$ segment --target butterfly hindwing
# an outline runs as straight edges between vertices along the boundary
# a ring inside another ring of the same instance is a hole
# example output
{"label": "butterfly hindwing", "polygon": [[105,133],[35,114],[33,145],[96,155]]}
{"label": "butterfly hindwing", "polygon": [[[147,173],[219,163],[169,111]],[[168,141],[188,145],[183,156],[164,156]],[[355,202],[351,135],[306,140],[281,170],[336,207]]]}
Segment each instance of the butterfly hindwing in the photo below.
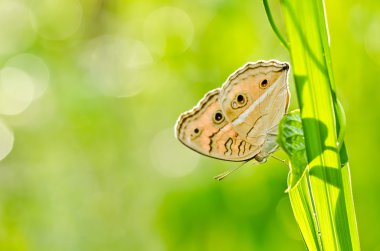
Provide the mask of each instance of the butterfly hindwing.
{"label": "butterfly hindwing", "polygon": [[215,89],[206,94],[204,98],[191,110],[180,115],[176,125],[176,136],[186,146],[204,155],[219,159],[233,161],[242,161],[253,158],[259,151],[259,148],[251,145],[236,132],[226,118],[221,108],[221,104],[219,101],[220,93],[220,89]]}

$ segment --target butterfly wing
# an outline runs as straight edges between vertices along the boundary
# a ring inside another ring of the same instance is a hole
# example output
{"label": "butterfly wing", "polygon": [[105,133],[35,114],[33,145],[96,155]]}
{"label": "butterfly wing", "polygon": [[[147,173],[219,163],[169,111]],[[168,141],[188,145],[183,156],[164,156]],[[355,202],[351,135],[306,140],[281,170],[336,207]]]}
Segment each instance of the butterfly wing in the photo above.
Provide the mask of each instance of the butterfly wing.
{"label": "butterfly wing", "polygon": [[276,140],[277,136],[278,124],[288,108],[290,96],[287,82],[288,64],[272,60],[273,61],[259,61],[255,63],[249,63],[239,69],[229,77],[221,89],[220,97],[221,106],[226,118],[237,133],[251,145],[260,149],[258,154],[254,157],[259,161],[263,161],[271,153],[276,150],[277,146]]}
{"label": "butterfly wing", "polygon": [[175,128],[176,137],[185,145],[195,151],[207,156],[219,159],[233,161],[242,161],[253,158],[255,156],[259,153],[260,149],[252,145],[237,133],[226,118],[221,106],[220,97],[220,89],[216,89],[207,93],[203,99],[192,109],[180,115]]}

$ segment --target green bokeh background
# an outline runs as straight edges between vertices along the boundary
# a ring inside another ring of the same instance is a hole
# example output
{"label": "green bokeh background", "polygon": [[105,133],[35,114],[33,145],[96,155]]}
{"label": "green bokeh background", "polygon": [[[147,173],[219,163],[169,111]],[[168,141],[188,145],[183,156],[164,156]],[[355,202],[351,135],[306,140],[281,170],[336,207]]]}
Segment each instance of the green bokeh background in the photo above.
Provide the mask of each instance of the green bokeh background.
{"label": "green bokeh background", "polygon": [[[248,165],[222,182],[212,180],[213,176],[238,165],[201,156],[184,147],[174,138],[173,127],[179,114],[191,108],[208,91],[220,86],[231,72],[246,62],[274,58],[289,62],[289,56],[270,28],[261,1],[201,0],[144,1],[104,0],[0,0],[0,156],[10,152],[0,163],[0,250],[12,251],[21,250],[44,251],[81,250],[306,250],[293,217],[285,190],[288,169],[280,162],[270,158],[267,164],[253,167]],[[380,182],[380,140],[380,1],[326,0],[334,70],[339,95],[348,117],[346,141],[350,157],[353,192],[355,200],[362,250],[380,250]],[[273,1],[273,12],[281,30],[284,30],[278,1]],[[291,110],[297,107],[292,76],[290,79],[292,93]],[[275,156],[287,158],[280,150]]]}

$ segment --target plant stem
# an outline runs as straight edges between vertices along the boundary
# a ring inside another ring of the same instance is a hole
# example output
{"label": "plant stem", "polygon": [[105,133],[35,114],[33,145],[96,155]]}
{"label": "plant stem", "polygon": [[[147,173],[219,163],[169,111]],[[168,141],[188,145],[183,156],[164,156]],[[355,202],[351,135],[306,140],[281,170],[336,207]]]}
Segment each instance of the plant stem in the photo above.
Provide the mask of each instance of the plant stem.
{"label": "plant stem", "polygon": [[[360,246],[353,200],[347,153],[344,141],[345,118],[343,109],[337,98],[332,69],[332,65],[327,24],[325,17],[325,9],[323,0],[283,0],[282,4],[290,47],[285,42],[273,20],[267,0],[263,0],[268,17],[274,31],[281,41],[289,50],[291,58],[298,100],[300,106],[307,160],[304,173],[297,183],[293,181],[289,190],[289,194],[295,216],[309,250],[360,250]],[[298,163],[292,163],[295,167]],[[297,157],[292,159],[297,161]]]}
{"label": "plant stem", "polygon": [[285,39],[280,32],[274,21],[269,5],[268,0],[263,0],[264,7],[269,21],[273,30],[277,36],[278,38],[286,49],[289,50],[289,46]]}

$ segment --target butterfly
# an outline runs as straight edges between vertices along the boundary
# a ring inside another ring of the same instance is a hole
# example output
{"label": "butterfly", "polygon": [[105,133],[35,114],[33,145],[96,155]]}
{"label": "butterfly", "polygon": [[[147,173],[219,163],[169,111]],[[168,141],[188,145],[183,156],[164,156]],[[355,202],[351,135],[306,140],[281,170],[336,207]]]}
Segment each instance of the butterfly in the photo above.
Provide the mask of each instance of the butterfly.
{"label": "butterfly", "polygon": [[175,135],[184,145],[199,153],[213,158],[230,161],[247,161],[253,159],[262,164],[278,147],[277,141],[278,127],[280,121],[289,108],[290,94],[287,79],[290,64],[275,60],[265,61],[249,62],[230,75],[222,87],[209,91],[199,102],[196,106],[180,115],[175,126]]}

